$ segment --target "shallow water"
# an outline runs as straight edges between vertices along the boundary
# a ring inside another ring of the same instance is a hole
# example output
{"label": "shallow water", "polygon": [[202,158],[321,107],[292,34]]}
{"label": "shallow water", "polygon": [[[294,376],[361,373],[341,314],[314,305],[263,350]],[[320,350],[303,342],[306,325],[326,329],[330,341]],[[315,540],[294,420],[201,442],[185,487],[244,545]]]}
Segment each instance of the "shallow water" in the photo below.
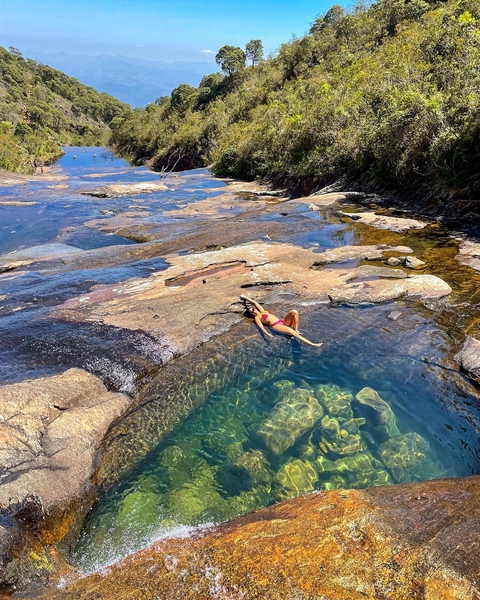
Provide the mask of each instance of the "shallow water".
{"label": "shallow water", "polygon": [[[135,426],[124,432],[122,450],[130,465],[116,484],[105,492],[88,518],[73,558],[86,572],[124,556],[163,534],[208,522],[222,522],[265,505],[306,492],[341,487],[362,487],[446,476],[462,476],[480,473],[478,393],[457,371],[450,358],[466,332],[479,333],[480,275],[456,262],[457,242],[438,226],[401,234],[375,229],[340,218],[332,207],[310,212],[303,207],[285,210],[283,206],[250,217],[268,226],[279,223],[288,226],[271,232],[275,239],[320,251],[348,244],[397,244],[411,246],[416,256],[428,262],[422,272],[439,275],[453,287],[453,294],[435,306],[435,312],[418,304],[400,302],[364,308],[337,306],[301,307],[301,330],[312,339],[325,341],[320,351],[277,336],[272,341],[264,340],[246,321],[208,345],[214,352],[204,366],[202,350],[171,364],[174,380],[168,380],[169,366],[157,371],[171,356],[160,340],[145,334],[94,323],[75,324],[52,319],[52,308],[99,285],[117,283],[133,277],[146,277],[169,266],[162,256],[141,260],[117,259],[113,246],[137,246],[130,239],[94,229],[85,223],[147,208],[137,219],[162,234],[163,223],[169,225],[168,237],[180,237],[195,219],[168,216],[163,213],[222,191],[225,185],[203,169],[166,177],[167,191],[104,200],[79,193],[107,184],[158,180],[158,175],[143,168],[133,168],[103,148],[69,148],[47,176],[22,185],[0,188],[0,197],[11,200],[37,203],[30,206],[0,206],[0,256],[43,244],[65,244],[81,253],[82,261],[62,264],[61,253],[50,263],[37,263],[0,275],[0,380],[10,382],[52,374],[76,365],[100,377],[108,388],[135,395],[153,380],[150,392],[135,411]],[[354,398],[364,387],[377,391],[387,425]],[[162,429],[166,398],[171,411],[179,410],[174,427]],[[107,267],[87,252],[97,249],[113,251]],[[275,312],[288,311],[287,296],[279,291]],[[388,317],[392,310],[402,313],[397,321]],[[161,385],[164,380],[170,381],[167,395]]]}

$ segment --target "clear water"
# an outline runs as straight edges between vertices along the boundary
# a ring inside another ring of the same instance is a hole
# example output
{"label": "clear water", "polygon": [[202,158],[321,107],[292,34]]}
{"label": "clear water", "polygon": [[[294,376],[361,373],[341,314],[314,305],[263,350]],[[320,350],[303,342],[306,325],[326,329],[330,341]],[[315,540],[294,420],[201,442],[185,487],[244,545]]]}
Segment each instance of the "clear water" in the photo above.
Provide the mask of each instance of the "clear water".
{"label": "clear water", "polygon": [[[237,374],[228,378],[217,374],[204,403],[148,452],[127,477],[105,493],[88,519],[73,558],[77,565],[86,571],[94,571],[178,527],[222,522],[274,502],[316,490],[350,487],[358,488],[449,476],[464,476],[479,472],[480,460],[477,402],[458,374],[450,371],[441,356],[452,343],[430,316],[403,305],[401,323],[393,323],[387,316],[393,307],[387,305],[359,310],[323,307],[306,314],[303,325],[326,342],[321,350],[301,345],[278,336],[269,344],[259,337],[245,339],[225,360],[234,362]],[[158,391],[136,419],[140,446],[153,443],[149,423],[156,413],[158,417],[171,399]],[[375,412],[356,401],[354,396],[366,387],[374,389],[385,402],[388,425],[379,423]],[[199,379],[190,393],[197,394],[202,383]],[[128,434],[121,443],[128,447]]]}

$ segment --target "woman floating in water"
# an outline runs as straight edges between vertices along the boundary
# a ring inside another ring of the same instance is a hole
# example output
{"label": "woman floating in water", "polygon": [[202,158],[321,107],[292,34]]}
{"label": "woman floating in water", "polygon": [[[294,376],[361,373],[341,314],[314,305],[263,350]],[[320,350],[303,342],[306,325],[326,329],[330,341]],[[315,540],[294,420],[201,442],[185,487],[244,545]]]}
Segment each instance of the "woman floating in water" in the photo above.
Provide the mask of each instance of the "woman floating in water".
{"label": "woman floating in water", "polygon": [[254,300],[243,295],[240,295],[240,299],[249,305],[247,308],[248,313],[253,317],[257,326],[267,335],[273,337],[265,328],[266,325],[281,333],[294,337],[310,345],[318,347],[323,343],[313,343],[298,333],[299,317],[298,312],[294,310],[289,311],[283,319],[280,319],[269,311],[265,310],[261,305]]}

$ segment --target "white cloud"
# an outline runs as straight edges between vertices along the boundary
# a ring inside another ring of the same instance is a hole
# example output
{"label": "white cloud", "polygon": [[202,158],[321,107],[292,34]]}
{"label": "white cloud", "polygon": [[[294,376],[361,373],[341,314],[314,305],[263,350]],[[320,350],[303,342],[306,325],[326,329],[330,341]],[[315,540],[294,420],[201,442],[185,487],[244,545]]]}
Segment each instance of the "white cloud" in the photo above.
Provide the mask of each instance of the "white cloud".
{"label": "white cloud", "polygon": [[205,56],[212,55],[210,54],[215,54],[215,51],[213,51],[208,49],[204,49],[206,50],[201,50],[201,53],[205,54]]}

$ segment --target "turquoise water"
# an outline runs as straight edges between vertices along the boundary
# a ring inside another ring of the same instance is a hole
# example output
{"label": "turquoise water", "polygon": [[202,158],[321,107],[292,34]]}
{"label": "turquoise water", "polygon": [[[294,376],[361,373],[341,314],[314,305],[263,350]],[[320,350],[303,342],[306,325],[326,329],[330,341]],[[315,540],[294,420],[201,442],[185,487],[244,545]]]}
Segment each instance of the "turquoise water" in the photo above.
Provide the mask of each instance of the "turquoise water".
{"label": "turquoise water", "polygon": [[[260,336],[246,339],[234,354],[238,373],[226,381],[221,376],[204,403],[138,462],[129,476],[105,493],[88,518],[73,559],[84,571],[91,571],[184,526],[224,522],[263,506],[316,490],[366,487],[450,476],[461,476],[479,472],[478,417],[474,417],[476,400],[463,385],[459,375],[449,370],[440,357],[451,343],[428,315],[419,313],[409,306],[402,306],[401,322],[392,323],[387,316],[393,307],[387,305],[360,310],[325,307],[311,311],[304,320],[305,331],[312,331],[326,343],[320,351],[277,336],[268,344]],[[164,407],[165,396],[152,397],[145,422]]]}

